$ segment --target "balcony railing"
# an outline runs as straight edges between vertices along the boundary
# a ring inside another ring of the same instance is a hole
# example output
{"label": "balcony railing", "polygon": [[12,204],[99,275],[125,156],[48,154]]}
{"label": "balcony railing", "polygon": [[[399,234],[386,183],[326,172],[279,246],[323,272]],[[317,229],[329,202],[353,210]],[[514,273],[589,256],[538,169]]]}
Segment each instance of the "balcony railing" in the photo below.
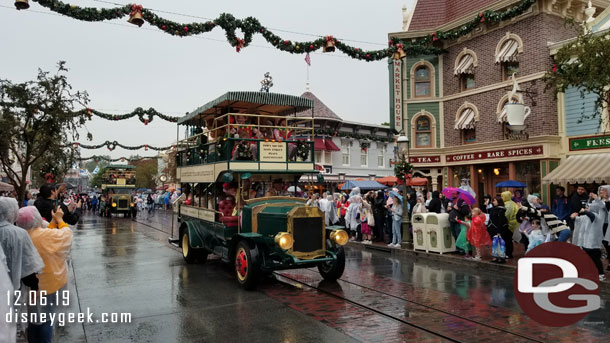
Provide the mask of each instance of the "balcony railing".
{"label": "balcony railing", "polygon": [[290,140],[280,142],[272,140],[229,138],[224,138],[216,142],[204,143],[196,146],[184,147],[176,153],[177,166],[181,167],[222,162],[235,161],[270,162],[284,163],[288,162],[295,163],[312,163],[314,154],[314,141]]}

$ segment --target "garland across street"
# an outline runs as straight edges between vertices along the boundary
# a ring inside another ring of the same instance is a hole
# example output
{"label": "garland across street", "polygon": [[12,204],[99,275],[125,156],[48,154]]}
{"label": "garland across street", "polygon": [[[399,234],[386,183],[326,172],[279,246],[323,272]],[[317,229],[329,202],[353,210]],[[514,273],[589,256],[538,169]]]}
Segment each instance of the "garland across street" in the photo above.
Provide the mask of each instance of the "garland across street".
{"label": "garland across street", "polygon": [[[532,6],[536,0],[522,0],[514,6],[502,11],[484,11],[465,24],[452,30],[431,32],[427,36],[413,40],[404,41],[393,37],[388,43],[388,48],[376,50],[366,50],[346,44],[332,35],[328,35],[311,41],[293,41],[280,37],[261,24],[257,18],[249,17],[240,20],[228,13],[222,13],[216,19],[205,22],[180,23],[158,16],[153,10],[147,9],[140,5],[134,4],[111,8],[80,7],[57,0],[31,0],[54,12],[79,20],[92,22],[119,19],[128,16],[130,23],[140,26],[147,22],[170,35],[182,37],[207,33],[213,30],[217,26],[224,30],[227,41],[237,52],[251,44],[254,33],[262,35],[267,42],[279,50],[294,54],[300,54],[312,52],[322,48],[323,52],[333,52],[337,49],[354,59],[368,61],[378,61],[391,57],[398,59],[410,55],[441,54],[443,50],[438,43],[444,40],[453,40],[468,34],[484,22],[495,23],[511,19],[522,14]],[[27,9],[29,5],[27,1],[16,2],[17,9]],[[242,37],[238,36],[237,30],[242,31]]]}

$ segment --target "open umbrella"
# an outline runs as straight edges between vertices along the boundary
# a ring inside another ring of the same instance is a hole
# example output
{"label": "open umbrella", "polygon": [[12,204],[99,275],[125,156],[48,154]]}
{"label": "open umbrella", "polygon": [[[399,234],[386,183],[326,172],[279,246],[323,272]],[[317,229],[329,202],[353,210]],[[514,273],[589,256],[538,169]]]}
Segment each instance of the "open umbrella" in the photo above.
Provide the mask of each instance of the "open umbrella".
{"label": "open umbrella", "polygon": [[[294,193],[295,186],[291,186],[287,188],[287,192]],[[297,192],[301,192],[302,191],[300,187],[297,186],[297,188],[296,186]]]}
{"label": "open umbrella", "polygon": [[397,183],[398,178],[394,176],[386,176],[384,177],[383,177],[376,179],[377,182],[390,186],[391,186]]}
{"label": "open umbrella", "polygon": [[446,187],[446,188],[442,190],[442,192],[447,198],[452,199],[457,192],[458,196],[458,199],[463,199],[468,205],[472,205],[476,203],[476,201],[474,197],[466,190],[464,190],[460,188],[450,187]]}
{"label": "open umbrella", "polygon": [[512,180],[507,180],[509,181],[505,181],[497,183],[496,186],[498,188],[504,187],[505,188],[525,188],[526,186],[527,185],[521,182]]}
{"label": "open umbrella", "polygon": [[397,197],[401,202],[403,201],[403,197],[399,194],[396,192],[392,190],[389,194],[393,197]]}

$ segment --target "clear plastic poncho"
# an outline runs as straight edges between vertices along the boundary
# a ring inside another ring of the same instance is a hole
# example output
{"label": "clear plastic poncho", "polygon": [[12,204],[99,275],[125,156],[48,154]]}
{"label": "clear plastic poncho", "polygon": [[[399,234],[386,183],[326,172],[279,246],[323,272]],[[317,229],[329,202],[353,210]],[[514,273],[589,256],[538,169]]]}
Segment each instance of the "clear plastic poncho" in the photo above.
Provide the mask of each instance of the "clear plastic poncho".
{"label": "clear plastic poncho", "polygon": [[589,249],[600,249],[602,245],[603,233],[603,226],[605,219],[605,217],[602,209],[604,205],[602,201],[598,199],[588,204],[588,211],[594,215],[594,219],[592,222],[589,217],[585,215],[580,215],[575,218],[574,231],[572,239],[572,243],[577,246]]}
{"label": "clear plastic poncho", "polygon": [[[16,342],[16,323],[6,323],[6,314],[13,313],[12,301],[0,301],[0,314],[2,317],[0,320],[0,342]],[[7,294],[12,294],[14,289],[7,268],[5,255],[1,246],[0,247],[0,291],[2,295]]]}
{"label": "clear plastic poncho", "polygon": [[28,234],[25,230],[18,227],[12,224],[16,221],[18,213],[18,205],[16,200],[12,198],[0,197],[0,244],[5,254],[10,277],[14,289],[20,289],[21,285],[21,279],[31,274],[39,272],[43,269],[44,265],[43,261]]}

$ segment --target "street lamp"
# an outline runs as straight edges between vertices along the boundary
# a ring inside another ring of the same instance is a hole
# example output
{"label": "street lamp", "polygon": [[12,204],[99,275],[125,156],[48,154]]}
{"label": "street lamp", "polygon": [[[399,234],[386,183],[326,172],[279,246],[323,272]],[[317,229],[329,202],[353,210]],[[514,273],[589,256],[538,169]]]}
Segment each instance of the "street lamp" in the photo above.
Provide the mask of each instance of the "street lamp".
{"label": "street lamp", "polygon": [[[410,218],[407,203],[407,187],[406,182],[403,186],[403,199],[402,203],[403,207],[402,233],[403,243],[409,248],[412,246],[413,242],[411,233],[409,229],[410,223]],[[401,133],[397,140],[398,151],[401,162],[408,162],[409,156],[409,147],[410,149],[409,138],[403,133]]]}

